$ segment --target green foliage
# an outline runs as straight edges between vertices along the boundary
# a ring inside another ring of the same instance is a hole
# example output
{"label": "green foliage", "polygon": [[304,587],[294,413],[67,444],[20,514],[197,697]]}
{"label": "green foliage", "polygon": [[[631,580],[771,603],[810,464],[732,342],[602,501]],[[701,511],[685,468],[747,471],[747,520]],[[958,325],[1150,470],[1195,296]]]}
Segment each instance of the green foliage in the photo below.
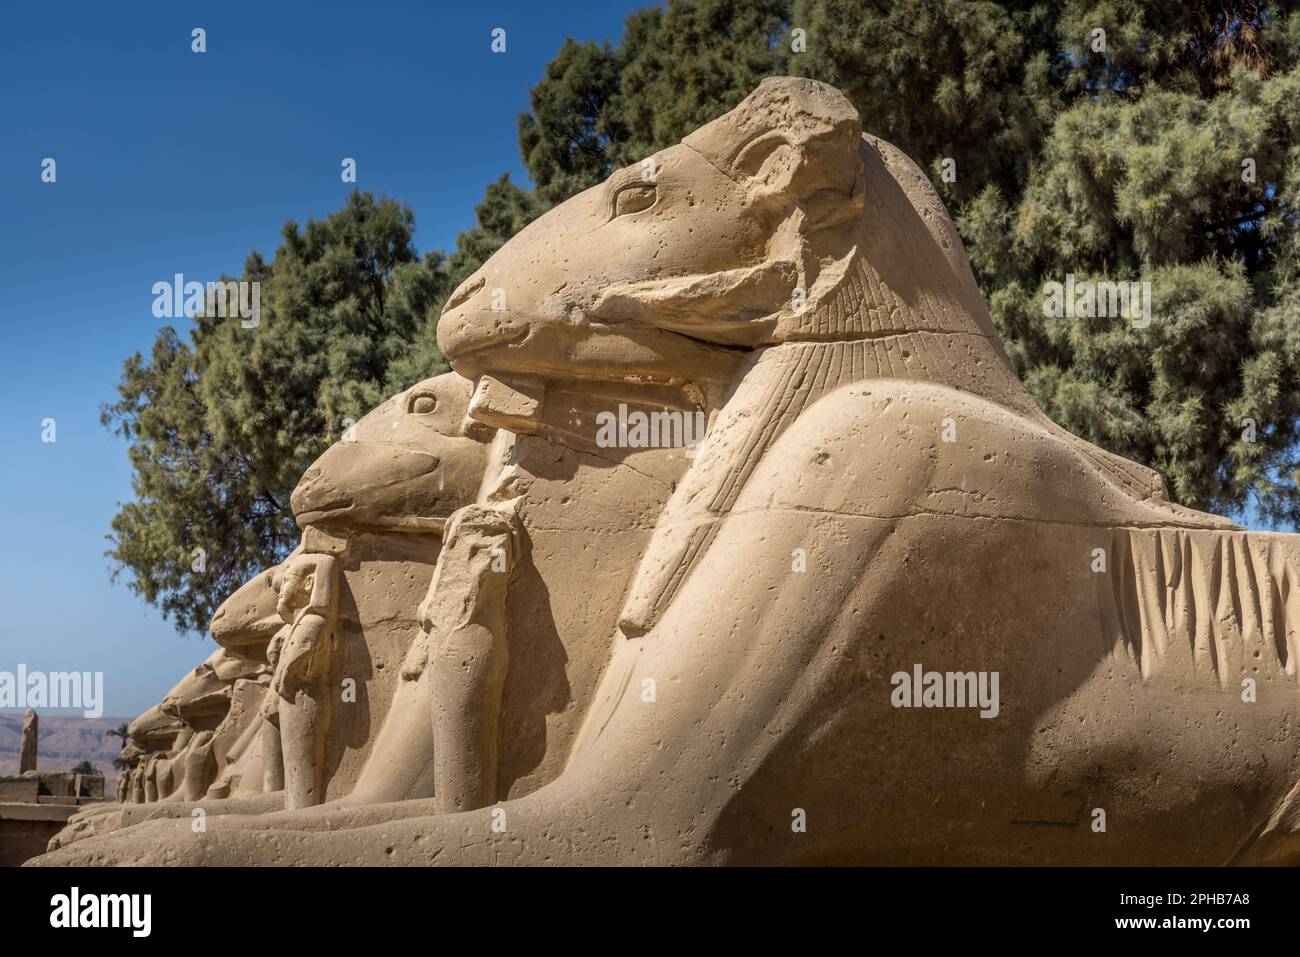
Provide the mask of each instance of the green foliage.
{"label": "green foliage", "polygon": [[83,759],[71,769],[71,774],[81,774],[90,775],[99,773],[98,769],[87,759]]}
{"label": "green foliage", "polygon": [[412,211],[392,201],[354,191],[341,210],[322,220],[284,226],[281,244],[269,264],[256,251],[248,257],[241,280],[261,282],[261,322],[247,329],[239,319],[198,315],[188,341],[170,326],[160,332],[147,359],[138,353],[126,361],[117,402],[102,408],[101,421],[129,441],[134,500],[122,506],[112,522],[109,554],[134,591],[163,610],[180,629],[204,629],[218,603],[252,575],[283,558],[299,538],[287,500],[306,467],[353,421],[392,393],[447,366],[433,339],[435,309],[452,289],[439,254],[418,258],[412,243]]}
{"label": "green foliage", "polygon": [[[121,748],[125,749],[130,740],[129,727],[128,723],[120,723],[117,728],[108,729],[105,733],[105,737],[115,737],[119,739]],[[113,768],[119,771],[124,770],[130,765],[119,755],[114,756],[112,762]]]}
{"label": "green foliage", "polygon": [[[949,200],[968,200],[981,186],[992,185],[1011,195],[1022,185],[1037,147],[1062,99],[1060,69],[1053,55],[1059,51],[1048,6],[961,0],[918,0],[908,3],[865,3],[858,0],[795,0],[790,23],[807,32],[807,51],[789,56],[789,72],[821,80],[842,89],[860,111],[866,129],[889,140],[932,172]],[[938,164],[945,156],[957,160],[957,180],[949,185],[939,183]]]}
{"label": "green foliage", "polygon": [[[1102,14],[1076,19],[1101,24],[1111,45],[1117,36],[1156,36],[1143,56],[1117,51],[1116,66],[1105,68],[1093,58],[1090,75],[1123,82],[1062,106],[1040,146],[1022,191],[1011,198],[989,183],[962,209],[958,224],[1018,371],[1047,414],[1073,432],[1161,471],[1174,498],[1198,508],[1249,515],[1259,524],[1295,527],[1300,521],[1296,468],[1300,419],[1300,296],[1294,291],[1300,256],[1296,202],[1300,186],[1300,71],[1282,21],[1252,32],[1254,43],[1232,64],[1218,54],[1194,57],[1174,39],[1193,35],[1187,16],[1175,17],[1164,36],[1138,30],[1132,5],[1114,28]],[[1148,280],[1152,285],[1152,324],[1143,330],[1107,319],[1055,319],[1042,315],[1042,285],[1072,273],[1078,279]]]}
{"label": "green foliage", "polygon": [[784,73],[784,56],[778,45],[788,6],[783,0],[697,0],[694,4],[672,0],[665,9],[655,7],[629,15],[620,47],[568,41],[547,68],[544,79],[531,91],[531,112],[519,117],[519,137],[522,155],[539,197],[550,206],[604,180],[612,170],[637,162],[674,143],[700,125],[736,106],[764,76]]}
{"label": "green foliage", "polygon": [[487,187],[483,199],[476,208],[476,226],[458,235],[456,251],[448,258],[447,269],[450,285],[448,293],[474,272],[511,237],[548,209],[548,204],[534,193],[525,190],[511,182],[508,174],[503,174],[498,180]]}
{"label": "green foliage", "polygon": [[568,38],[558,54],[547,66],[544,80],[533,89],[531,97],[532,112],[520,115],[518,126],[520,148],[539,197],[548,204],[561,201],[602,180],[610,170],[606,150],[610,141],[623,138],[621,129],[609,127],[616,121],[608,108],[620,67],[608,45],[580,44]]}

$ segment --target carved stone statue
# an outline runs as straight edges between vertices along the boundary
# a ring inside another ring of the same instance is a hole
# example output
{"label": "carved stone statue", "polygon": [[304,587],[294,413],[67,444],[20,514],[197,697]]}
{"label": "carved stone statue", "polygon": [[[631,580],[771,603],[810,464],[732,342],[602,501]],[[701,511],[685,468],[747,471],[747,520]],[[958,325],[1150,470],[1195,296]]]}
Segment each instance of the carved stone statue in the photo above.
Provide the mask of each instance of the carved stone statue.
{"label": "carved stone statue", "polygon": [[260,664],[239,659],[225,649],[219,649],[163,700],[158,709],[163,713],[180,719],[190,731],[189,741],[171,757],[172,786],[167,792],[160,791],[160,800],[196,801],[208,793],[222,768],[228,765],[232,749],[240,749],[249,721],[248,710],[243,700],[249,695],[259,699],[266,683],[265,669]]}
{"label": "carved stone statue", "polygon": [[67,828],[52,840],[51,847],[62,846],[87,836],[146,819],[167,802],[195,802],[213,790],[219,772],[234,765],[244,751],[248,731],[250,694],[254,710],[269,679],[263,666],[236,658],[220,647],[175,685],[159,704],[132,722],[127,733],[131,742],[118,754],[125,767],[118,775],[117,803],[92,803],[70,818]]}
{"label": "carved stone statue", "polygon": [[[493,507],[468,506],[455,513],[444,535],[444,543],[426,598],[420,609],[421,625],[430,638],[414,647],[426,655],[433,704],[432,725],[435,801],[440,812],[477,809],[497,800],[502,700],[509,663],[506,615],[506,594],[509,577],[518,554],[518,520],[511,506]],[[403,675],[418,679],[421,661]]]}
{"label": "carved stone statue", "polygon": [[[867,133],[844,95],[810,79],[775,78],[681,142],[549,211],[506,244],[447,301],[438,341],[458,373],[474,383],[469,416],[498,430],[471,503],[451,518],[420,617],[424,627],[367,766],[387,768],[396,754],[432,770],[432,795],[358,787],[317,807],[210,817],[205,834],[163,819],[75,843],[41,863],[454,864],[1154,864],[1296,863],[1300,858],[1300,746],[1296,662],[1300,647],[1300,536],[1247,532],[1227,520],[1170,504],[1158,475],[1068,434],[1045,417],[1016,378],[976,286],[958,235],[923,171],[891,145]],[[382,474],[387,459],[356,454],[357,472]],[[703,442],[684,442],[694,421],[705,422]]]}
{"label": "carved stone statue", "polygon": [[[301,807],[327,796],[343,799],[358,789],[380,801],[432,795],[434,774],[418,760],[433,749],[427,682],[401,682],[396,665],[420,633],[420,607],[436,560],[446,518],[478,493],[493,430],[466,419],[471,383],[451,373],[420,382],[367,415],[309,469],[291,501],[304,530],[303,543],[282,565],[263,571],[237,590],[215,613],[210,631],[222,649],[199,669],[228,680],[226,718],[209,739],[186,738],[177,749],[177,726],[169,725],[162,740],[170,749],[169,769],[200,760],[211,783],[205,792],[183,788],[184,776],[177,778],[163,800],[147,803],[143,787],[132,806],[81,811],[50,846],[56,847],[122,826],[165,817],[187,819],[196,805],[210,813],[256,814],[286,806],[286,757],[281,743],[281,704],[290,717],[288,756]],[[333,652],[308,663],[319,693],[309,705],[328,704],[332,730],[315,714],[307,721],[294,673],[282,673],[280,687],[293,687],[293,702],[271,691],[271,645],[281,666],[290,660],[279,654],[296,623],[309,615],[310,589],[302,589],[323,554],[334,562],[334,597],[326,601],[320,627],[333,633]],[[204,694],[189,676],[160,705],[161,717],[183,717],[175,702],[190,696],[202,703]],[[400,703],[396,720],[387,720],[393,699]],[[329,677],[322,682],[319,669],[328,665]],[[333,693],[328,703],[322,695],[327,684]],[[385,746],[372,761],[375,742]],[[195,748],[212,753],[209,762]]]}
{"label": "carved stone statue", "polygon": [[331,712],[332,689],[328,681],[333,652],[334,630],[337,621],[340,583],[338,563],[334,556],[305,546],[281,572],[278,610],[287,627],[278,632],[267,653],[274,670],[271,690],[278,702],[278,723],[281,734],[287,808],[299,808],[321,803],[325,743]]}

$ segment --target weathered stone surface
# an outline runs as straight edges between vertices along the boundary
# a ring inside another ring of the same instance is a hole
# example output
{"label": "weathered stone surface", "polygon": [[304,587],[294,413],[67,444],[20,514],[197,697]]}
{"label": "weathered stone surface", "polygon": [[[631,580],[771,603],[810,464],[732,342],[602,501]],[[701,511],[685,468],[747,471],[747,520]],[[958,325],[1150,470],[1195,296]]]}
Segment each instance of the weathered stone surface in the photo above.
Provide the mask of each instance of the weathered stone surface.
{"label": "weathered stone surface", "polygon": [[[400,432],[459,396],[439,435],[335,445],[306,475],[293,503],[303,529],[331,529],[346,545],[313,539],[259,585],[262,605],[231,612],[231,648],[275,665],[264,715],[282,752],[288,799],[255,815],[215,806],[202,835],[180,819],[130,824],[129,811],[79,820],[86,837],[41,863],[378,864],[826,864],[1158,864],[1294,863],[1300,859],[1300,743],[1296,664],[1300,646],[1300,536],[1246,532],[1225,519],[1169,504],[1158,476],[1061,430],[1040,412],[1012,371],[953,226],[925,175],[895,148],[867,133],[844,95],[812,80],[779,78],[668,150],[551,210],[511,240],[447,301],[438,340],[457,372],[394,397],[364,420]],[[328,721],[280,706],[338,689],[346,676],[362,676],[370,713],[330,697]],[[685,415],[708,424],[698,447],[659,438]],[[161,719],[142,715],[139,744],[146,753]],[[145,796],[158,758],[143,756]],[[279,622],[263,610],[275,591]]]}
{"label": "weathered stone surface", "polygon": [[39,792],[39,782],[35,774],[28,774],[17,776],[7,775],[0,778],[0,803],[36,803]]}
{"label": "weathered stone surface", "polygon": [[37,713],[29,708],[25,713],[23,721],[19,768],[20,773],[37,770],[38,756],[38,733],[39,721]]}
{"label": "weathered stone surface", "polygon": [[[188,816],[196,805],[209,812],[252,813],[282,808],[286,805],[286,763],[293,788],[290,803],[302,806],[346,797],[358,787],[384,801],[432,795],[432,769],[426,766],[432,738],[427,699],[418,688],[401,689],[398,665],[420,631],[419,611],[437,557],[445,518],[477,495],[493,430],[466,419],[471,383],[452,374],[425,380],[371,412],[309,469],[292,501],[304,531],[302,544],[283,564],[253,577],[216,611],[210,629],[221,648],[131,727],[133,745],[123,757],[138,766],[127,773],[128,807],[88,810],[51,844],[52,849],[98,833],[150,819]],[[312,616],[333,639],[308,654],[295,654],[294,627]],[[381,734],[393,700],[415,694],[420,701],[401,710],[404,718],[424,717],[409,728],[396,721],[385,739]],[[331,692],[327,720],[302,721],[303,703],[324,702],[324,690]],[[303,678],[314,676],[317,699],[303,693]],[[377,761],[370,762],[376,741],[392,741]],[[287,713],[291,726],[286,750],[280,722]]]}
{"label": "weathered stone surface", "polygon": [[56,805],[24,802],[9,803],[0,797],[0,867],[12,867],[17,866],[41,854],[53,836],[61,830],[69,819],[78,809],[76,805]]}

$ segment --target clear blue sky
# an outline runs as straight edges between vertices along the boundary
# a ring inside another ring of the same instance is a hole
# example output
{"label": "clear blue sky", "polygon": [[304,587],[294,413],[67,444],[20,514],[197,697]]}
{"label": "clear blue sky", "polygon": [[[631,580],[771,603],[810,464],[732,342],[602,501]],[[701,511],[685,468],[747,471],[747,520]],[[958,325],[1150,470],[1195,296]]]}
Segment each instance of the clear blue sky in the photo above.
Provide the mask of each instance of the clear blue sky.
{"label": "clear blue sky", "polygon": [[[0,374],[0,500],[4,501],[3,545],[0,549],[0,670],[103,671],[107,715],[133,716],[155,703],[177,679],[211,652],[211,639],[181,636],[123,585],[111,586],[104,538],[118,502],[131,498],[126,446],[100,426],[99,405],[113,399],[123,359],[149,347],[162,321],[153,317],[151,285],[180,273],[203,280],[238,271],[251,248],[272,254],[283,222],[331,213],[353,187],[340,182],[340,161],[350,155],[358,162],[358,187],[398,198],[416,211],[418,247],[451,249],[488,183],[505,171],[524,183],[515,134],[517,115],[528,107],[528,92],[566,37],[618,41],[626,14],[650,0],[586,0],[582,2],[371,3],[153,2],[10,3],[0,4],[0,278],[5,306]],[[190,52],[192,28],[207,29],[207,53]],[[39,180],[44,157],[57,160],[57,183]],[[490,52],[490,32],[506,29],[507,53]],[[57,443],[41,442],[41,420],[57,421]]]}

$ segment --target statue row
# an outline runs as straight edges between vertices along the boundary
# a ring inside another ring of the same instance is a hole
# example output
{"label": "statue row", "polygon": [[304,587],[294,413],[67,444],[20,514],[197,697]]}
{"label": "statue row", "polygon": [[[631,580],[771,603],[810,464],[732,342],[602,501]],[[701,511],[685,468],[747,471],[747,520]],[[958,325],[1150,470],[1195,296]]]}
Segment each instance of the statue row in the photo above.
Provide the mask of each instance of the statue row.
{"label": "statue row", "polygon": [[869,133],[843,93],[805,78],[774,78],[680,142],[552,209],[511,239],[450,297],[439,319],[438,342],[455,369],[387,400],[308,469],[292,498],[301,547],[232,595],[211,623],[220,650],[134,726],[125,804],[81,812],[39,863],[339,864],[534,863],[1217,864],[1300,860],[1300,536],[1256,532],[1171,502],[1157,474],[1070,434],[1046,418],[1017,377],[984,303],[956,230],[926,174],[898,149]]}

